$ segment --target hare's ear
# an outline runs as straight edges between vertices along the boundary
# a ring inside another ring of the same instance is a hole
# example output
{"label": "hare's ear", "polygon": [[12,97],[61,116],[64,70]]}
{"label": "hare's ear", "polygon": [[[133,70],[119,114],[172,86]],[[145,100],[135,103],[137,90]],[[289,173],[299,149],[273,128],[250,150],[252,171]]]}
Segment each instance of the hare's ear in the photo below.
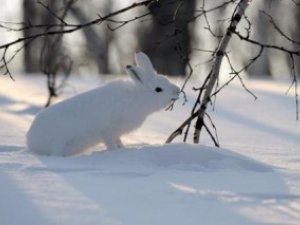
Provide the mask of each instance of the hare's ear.
{"label": "hare's ear", "polygon": [[132,65],[128,65],[127,64],[126,69],[127,72],[134,81],[140,83],[145,83],[145,78],[144,71],[140,68],[136,66]]}
{"label": "hare's ear", "polygon": [[137,66],[142,68],[146,72],[153,73],[151,74],[156,74],[156,72],[151,62],[151,61],[148,56],[144,53],[140,51],[137,51],[135,54],[135,58]]}

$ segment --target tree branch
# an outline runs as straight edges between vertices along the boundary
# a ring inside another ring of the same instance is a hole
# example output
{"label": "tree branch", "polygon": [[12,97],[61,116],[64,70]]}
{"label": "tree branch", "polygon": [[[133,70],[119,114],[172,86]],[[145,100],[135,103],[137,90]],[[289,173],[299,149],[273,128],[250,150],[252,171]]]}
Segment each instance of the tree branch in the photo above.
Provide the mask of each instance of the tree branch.
{"label": "tree branch", "polygon": [[212,67],[212,71],[211,76],[205,90],[204,95],[201,101],[200,109],[198,113],[198,120],[197,118],[194,134],[194,143],[199,143],[201,129],[204,124],[204,118],[208,103],[210,102],[211,98],[212,91],[218,78],[221,64],[223,58],[228,44],[231,38],[232,34],[236,29],[237,24],[239,23],[244,14],[247,7],[248,7],[249,1],[247,0],[241,0],[238,4],[233,14],[230,25],[228,27],[225,35],[221,40],[217,50],[216,51],[215,56],[215,60]]}
{"label": "tree branch", "polygon": [[[7,52],[10,47],[22,42],[31,41],[36,39],[42,37],[57,35],[72,33],[76,31],[80,30],[86,27],[95,25],[103,22],[115,16],[123,13],[135,8],[146,6],[146,7],[157,0],[145,0],[143,1],[134,3],[128,6],[111,13],[107,14],[106,16],[100,17],[96,19],[83,24],[68,24],[60,19],[61,24],[53,24],[29,25],[25,27],[19,29],[19,31],[26,29],[33,28],[31,27],[47,28],[46,30],[26,37],[22,37],[9,42],[2,45],[0,45],[0,49],[4,49],[1,60],[3,65],[0,64],[0,66],[6,68],[6,74],[10,74],[9,72],[8,65],[10,61],[6,60],[6,56]],[[44,6],[47,10],[50,7]],[[60,29],[54,29],[58,27]]]}

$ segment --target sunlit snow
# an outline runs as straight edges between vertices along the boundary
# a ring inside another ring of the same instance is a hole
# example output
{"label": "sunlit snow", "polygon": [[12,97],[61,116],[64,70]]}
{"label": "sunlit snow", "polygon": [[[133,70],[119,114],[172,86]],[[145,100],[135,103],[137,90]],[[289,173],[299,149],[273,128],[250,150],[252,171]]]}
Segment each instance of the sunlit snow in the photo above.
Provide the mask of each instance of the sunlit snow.
{"label": "sunlit snow", "polygon": [[[189,102],[182,107],[182,99],[177,102],[173,111],[162,111],[151,116],[139,130],[126,136],[123,141],[127,148],[114,151],[105,151],[101,144],[88,154],[71,157],[54,157],[34,155],[27,152],[24,142],[24,136],[34,116],[45,102],[46,90],[42,86],[45,80],[15,75],[16,82],[12,82],[8,78],[1,81],[0,98],[1,109],[0,114],[0,224],[7,225],[29,224],[34,225],[79,224],[100,225],[151,225],[155,224],[186,225],[204,224],[209,225],[282,224],[297,225],[300,220],[300,130],[299,121],[295,121],[295,105],[293,94],[284,95],[290,83],[261,80],[249,80],[245,83],[259,97],[256,101],[236,83],[230,85],[217,98],[215,109],[211,114],[218,130],[221,149],[214,148],[208,136],[204,135],[201,139],[201,145],[182,144],[180,137],[172,144],[167,145],[163,144],[167,137],[189,114],[194,99],[192,91],[187,91]],[[79,78],[72,79],[64,92],[62,98],[70,97],[77,93],[98,86],[100,82],[94,78]]]}

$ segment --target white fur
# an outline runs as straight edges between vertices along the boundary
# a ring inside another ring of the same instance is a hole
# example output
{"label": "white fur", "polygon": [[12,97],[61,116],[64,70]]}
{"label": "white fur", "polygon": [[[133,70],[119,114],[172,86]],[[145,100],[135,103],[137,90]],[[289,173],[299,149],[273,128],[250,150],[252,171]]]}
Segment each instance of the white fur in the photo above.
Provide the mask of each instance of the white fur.
{"label": "white fur", "polygon": [[[100,142],[104,142],[108,149],[114,149],[123,147],[120,137],[124,134],[132,131],[140,126],[148,115],[165,107],[178,97],[179,92],[179,88],[168,81],[164,76],[156,74],[148,57],[143,52],[137,52],[135,56],[136,60],[138,66],[127,66],[127,71],[133,80],[116,80],[96,89],[83,93],[47,108],[38,114],[34,120],[27,134],[27,145],[29,150],[40,154],[65,156],[79,153],[86,149],[95,145]],[[164,91],[158,92],[154,91],[158,87]]]}

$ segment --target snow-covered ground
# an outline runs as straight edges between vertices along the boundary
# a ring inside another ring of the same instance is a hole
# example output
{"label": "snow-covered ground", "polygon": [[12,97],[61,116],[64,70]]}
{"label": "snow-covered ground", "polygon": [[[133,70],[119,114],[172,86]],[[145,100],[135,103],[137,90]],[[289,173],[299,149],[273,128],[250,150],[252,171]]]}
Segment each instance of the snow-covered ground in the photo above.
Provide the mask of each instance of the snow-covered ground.
{"label": "snow-covered ground", "polygon": [[[219,95],[212,116],[217,126],[222,149],[214,149],[208,136],[202,137],[202,145],[182,144],[179,138],[175,144],[162,145],[169,133],[178,126],[188,114],[193,103],[192,91],[188,93],[189,101],[184,107],[179,101],[173,111],[164,111],[155,114],[148,119],[142,128],[124,138],[124,142],[129,148],[115,151],[104,151],[101,145],[94,149],[94,153],[73,157],[52,157],[33,155],[27,152],[24,143],[24,136],[35,114],[45,100],[46,91],[42,86],[45,81],[30,77],[15,76],[16,82],[12,82],[7,78],[1,77],[0,97],[0,225],[17,225],[21,224],[40,225],[61,225],[65,224],[80,225],[192,225],[204,224],[208,225],[275,224],[298,225],[300,220],[300,125],[295,120],[295,111],[293,95],[284,95],[290,83],[259,80],[246,81],[247,85],[259,97],[256,101],[237,84],[232,84]],[[96,86],[100,83],[93,78],[77,78],[65,89],[64,98]],[[193,85],[197,86],[197,82],[193,81]]]}

